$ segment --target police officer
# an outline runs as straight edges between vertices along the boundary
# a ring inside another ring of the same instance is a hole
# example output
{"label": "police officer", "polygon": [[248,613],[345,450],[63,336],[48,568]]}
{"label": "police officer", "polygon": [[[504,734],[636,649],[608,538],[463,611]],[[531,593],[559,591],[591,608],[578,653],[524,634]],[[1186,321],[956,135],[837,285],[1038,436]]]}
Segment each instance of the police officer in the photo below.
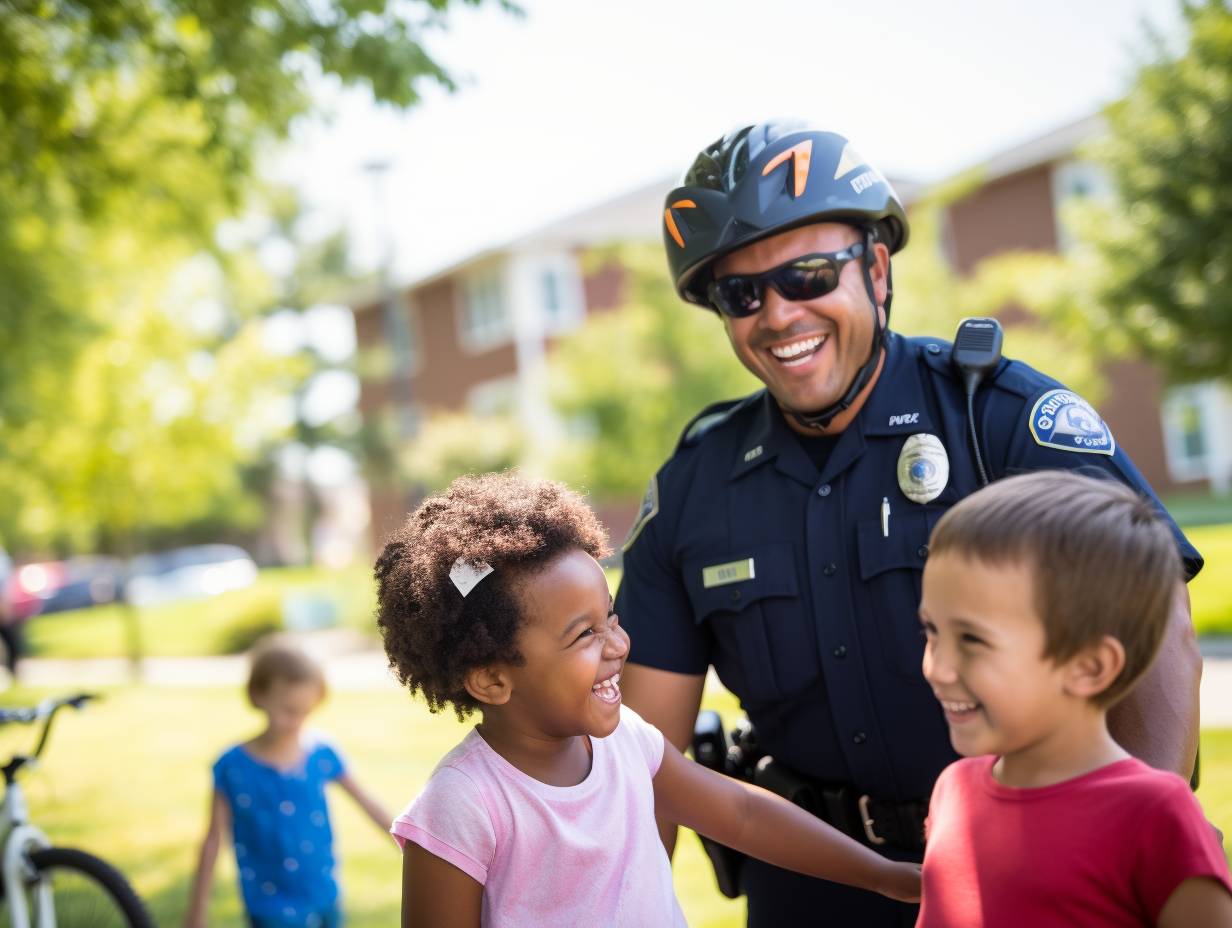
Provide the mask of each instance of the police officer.
{"label": "police officer", "polygon": [[[971,414],[981,459],[974,454],[964,382],[951,363],[949,343],[937,338],[904,338],[886,329],[891,299],[890,255],[907,243],[908,225],[902,205],[884,177],[837,134],[778,120],[741,128],[703,149],[664,205],[664,237],[670,271],[682,299],[718,312],[737,357],[766,387],[748,398],[707,407],[687,426],[672,456],[654,476],[626,545],[617,608],[634,644],[622,681],[625,700],[683,750],[690,741],[709,667],[737,695],[773,763],[808,785],[814,812],[894,858],[920,860],[927,799],[939,771],[955,758],[941,709],[920,672],[923,647],[916,610],[930,531],[947,508],[989,480],[1028,469],[1056,468],[1098,470],[1147,494],[1152,492],[1091,405],[1053,380],[1021,363],[1001,360],[975,394]],[[1189,775],[1196,752],[1198,655],[1182,585],[1167,643],[1153,670],[1112,719],[1117,739],[1148,762]],[[751,925],[913,925],[916,908],[747,860],[740,874]],[[1173,525],[1189,577],[1201,569],[1202,559]]]}

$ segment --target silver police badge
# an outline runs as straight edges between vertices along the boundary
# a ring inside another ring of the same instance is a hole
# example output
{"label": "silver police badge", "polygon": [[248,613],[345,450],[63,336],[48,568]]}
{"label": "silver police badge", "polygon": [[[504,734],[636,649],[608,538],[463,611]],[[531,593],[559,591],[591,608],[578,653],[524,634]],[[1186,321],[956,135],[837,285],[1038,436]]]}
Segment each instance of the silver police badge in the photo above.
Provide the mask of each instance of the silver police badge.
{"label": "silver police badge", "polygon": [[909,437],[904,444],[897,462],[897,473],[898,485],[905,496],[914,502],[924,504],[936,499],[947,486],[949,474],[949,465],[947,452],[937,436],[926,433],[917,433]]}

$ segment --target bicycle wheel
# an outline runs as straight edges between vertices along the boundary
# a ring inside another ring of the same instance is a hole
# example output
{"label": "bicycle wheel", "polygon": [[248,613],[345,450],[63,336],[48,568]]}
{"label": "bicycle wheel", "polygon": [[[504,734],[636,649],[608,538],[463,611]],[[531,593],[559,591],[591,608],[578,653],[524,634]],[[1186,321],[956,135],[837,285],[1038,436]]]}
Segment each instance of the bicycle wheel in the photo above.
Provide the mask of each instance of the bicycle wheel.
{"label": "bicycle wheel", "polygon": [[[153,923],[142,902],[122,875],[111,865],[92,855],[76,849],[54,847],[32,851],[28,857],[36,875],[26,884],[24,893],[31,926],[38,925],[39,888],[50,884],[56,928],[153,928]],[[12,928],[12,917],[6,904],[0,914],[0,928]]]}

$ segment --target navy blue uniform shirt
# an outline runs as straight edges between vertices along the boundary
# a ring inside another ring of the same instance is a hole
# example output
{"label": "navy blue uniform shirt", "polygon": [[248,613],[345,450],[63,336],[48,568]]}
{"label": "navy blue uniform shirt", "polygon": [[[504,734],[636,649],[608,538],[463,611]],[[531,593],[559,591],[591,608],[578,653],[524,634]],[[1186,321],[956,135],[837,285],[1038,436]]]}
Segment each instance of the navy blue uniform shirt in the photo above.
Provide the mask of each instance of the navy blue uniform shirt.
{"label": "navy blue uniform shirt", "polygon": [[[632,639],[631,662],[685,674],[704,674],[712,664],[722,682],[739,698],[767,752],[807,775],[854,786],[880,799],[925,799],[942,768],[955,759],[942,711],[921,671],[924,644],[917,613],[930,532],[946,509],[981,486],[968,435],[965,394],[949,360],[949,342],[888,334],[886,362],[872,392],[819,471],[768,392],[711,407],[690,424],[675,452],[654,478],[626,548],[616,607]],[[977,427],[990,479],[1047,468],[1102,472],[1154,498],[1151,489],[1096,415],[1064,391],[1062,385],[1019,362],[1004,361],[976,395]],[[949,481],[938,497],[921,505],[900,490],[896,466],[905,441],[918,432],[937,436],[949,456]],[[1201,568],[1202,558],[1170,520],[1190,578]]]}

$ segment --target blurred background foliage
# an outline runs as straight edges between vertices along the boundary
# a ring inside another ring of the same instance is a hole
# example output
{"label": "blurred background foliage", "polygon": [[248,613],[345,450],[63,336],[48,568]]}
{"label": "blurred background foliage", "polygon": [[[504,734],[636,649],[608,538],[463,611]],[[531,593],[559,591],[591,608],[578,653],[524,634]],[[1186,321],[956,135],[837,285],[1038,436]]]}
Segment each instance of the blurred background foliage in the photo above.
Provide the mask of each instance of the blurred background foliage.
{"label": "blurred background foliage", "polygon": [[[287,239],[287,195],[263,189],[257,175],[260,159],[313,104],[312,80],[367,86],[377,101],[404,108],[417,102],[425,85],[453,88],[453,80],[425,50],[422,36],[445,25],[450,6],[479,6],[483,0],[438,0],[204,4],[183,0],[152,4],[137,0],[16,0],[0,7],[0,235],[0,474],[7,491],[0,503],[0,535],[9,547],[33,550],[124,550],[202,521],[243,530],[260,518],[262,460],[295,429],[296,417],[274,407],[305,375],[304,365],[268,356],[255,325],[262,315],[309,298],[313,288],[296,273],[290,287],[256,260],[259,243],[222,241],[218,233],[223,220],[263,215],[266,237]],[[328,279],[339,269],[335,251],[301,258]]]}

